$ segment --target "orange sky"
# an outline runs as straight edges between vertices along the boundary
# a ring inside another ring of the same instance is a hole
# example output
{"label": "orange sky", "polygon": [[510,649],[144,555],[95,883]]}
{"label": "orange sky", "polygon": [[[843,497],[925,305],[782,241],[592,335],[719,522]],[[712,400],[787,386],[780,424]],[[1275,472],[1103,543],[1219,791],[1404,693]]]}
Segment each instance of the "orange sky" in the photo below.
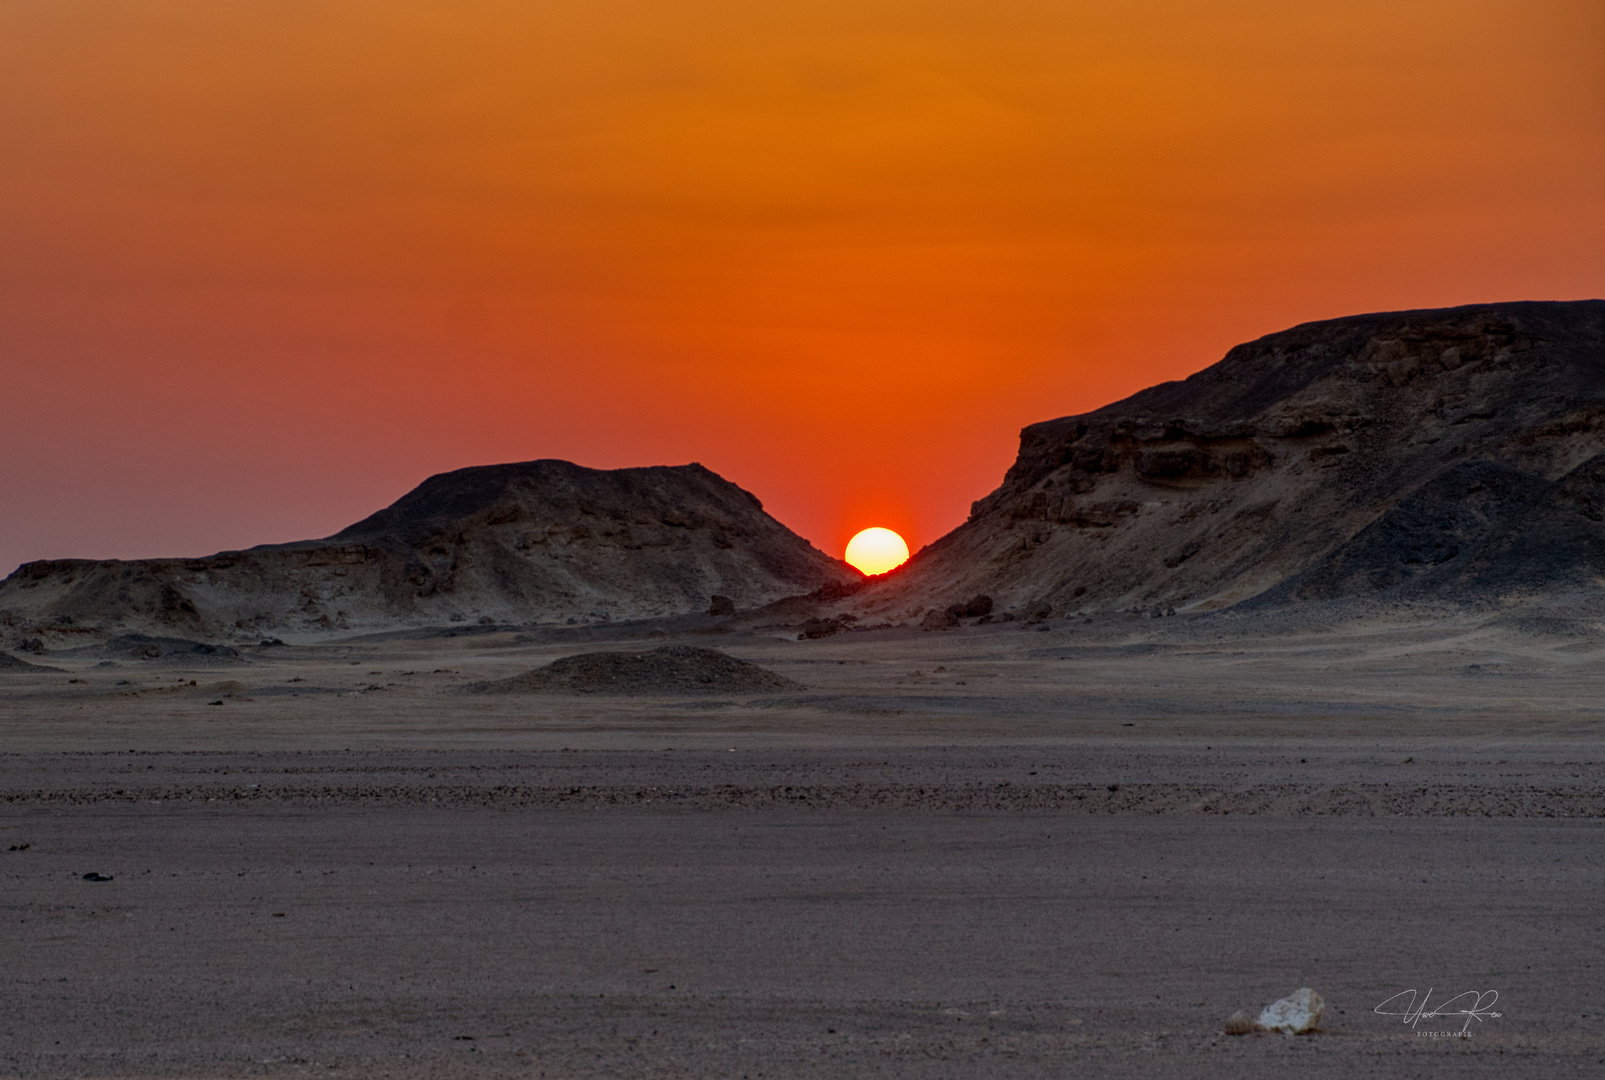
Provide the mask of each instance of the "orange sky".
{"label": "orange sky", "polygon": [[476,463],[555,456],[603,467],[698,460],[756,492],[776,516],[835,554],[863,526],[888,525],[919,547],[952,527],[1002,477],[1022,424],[1083,410],[1214,362],[1231,344],[1305,320],[1376,309],[1605,294],[1605,13],[1596,0],[1240,0],[673,0],[374,0],[5,0],[0,28],[0,573],[30,557],[183,554],[327,534],[390,501],[429,473]]}

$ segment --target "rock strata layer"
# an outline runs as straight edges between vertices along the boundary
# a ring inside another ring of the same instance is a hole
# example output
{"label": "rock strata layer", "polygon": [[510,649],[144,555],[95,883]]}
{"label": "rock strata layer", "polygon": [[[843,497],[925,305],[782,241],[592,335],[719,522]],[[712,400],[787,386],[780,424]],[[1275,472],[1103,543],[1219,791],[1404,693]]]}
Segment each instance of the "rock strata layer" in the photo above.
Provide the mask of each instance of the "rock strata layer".
{"label": "rock strata layer", "polygon": [[1307,324],[1236,347],[1219,362],[1183,381],[1165,383],[1090,413],[1037,423],[1023,430],[1017,459],[996,491],[975,503],[967,522],[852,599],[852,610],[864,617],[947,620],[952,606],[980,593],[994,598],[999,618],[1119,611],[1164,614],[1361,599],[1481,604],[1563,594],[1597,605],[1605,578],[1605,300],[1501,304],[1366,315]]}

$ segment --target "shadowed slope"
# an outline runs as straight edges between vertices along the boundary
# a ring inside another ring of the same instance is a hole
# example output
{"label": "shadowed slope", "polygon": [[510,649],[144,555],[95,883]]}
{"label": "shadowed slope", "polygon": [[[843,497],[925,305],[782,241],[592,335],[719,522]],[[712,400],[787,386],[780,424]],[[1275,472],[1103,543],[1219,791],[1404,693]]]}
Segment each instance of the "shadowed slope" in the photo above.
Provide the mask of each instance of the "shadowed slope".
{"label": "shadowed slope", "polygon": [[53,672],[59,670],[48,666],[33,664],[5,652],[0,652],[0,672]]}

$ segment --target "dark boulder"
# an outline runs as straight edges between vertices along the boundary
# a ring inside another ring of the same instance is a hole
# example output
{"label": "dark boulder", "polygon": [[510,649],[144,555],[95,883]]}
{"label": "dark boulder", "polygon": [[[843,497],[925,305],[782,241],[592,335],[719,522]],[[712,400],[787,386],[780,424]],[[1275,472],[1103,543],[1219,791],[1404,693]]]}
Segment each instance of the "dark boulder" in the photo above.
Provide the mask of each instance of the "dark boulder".
{"label": "dark boulder", "polygon": [[983,594],[974,597],[966,603],[950,605],[947,610],[956,618],[978,618],[990,615],[993,609],[993,601],[991,597]]}

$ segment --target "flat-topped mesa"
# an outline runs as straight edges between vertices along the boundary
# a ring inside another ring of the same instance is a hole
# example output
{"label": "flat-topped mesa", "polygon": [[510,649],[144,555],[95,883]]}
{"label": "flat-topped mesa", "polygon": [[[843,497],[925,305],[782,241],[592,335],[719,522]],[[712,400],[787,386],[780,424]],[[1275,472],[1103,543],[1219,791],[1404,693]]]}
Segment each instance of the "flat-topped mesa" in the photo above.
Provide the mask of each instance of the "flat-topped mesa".
{"label": "flat-topped mesa", "polygon": [[700,465],[594,470],[561,460],[465,468],[431,477],[390,506],[323,540],[265,546],[201,558],[122,561],[66,560],[26,564],[0,584],[0,619],[53,626],[172,630],[211,636],[327,628],[382,628],[460,621],[525,624],[657,617],[705,611],[716,594],[743,608],[862,579],[856,571],[819,551],[764,512],[758,498]]}
{"label": "flat-topped mesa", "polygon": [[1034,424],[1022,431],[1018,458],[996,491],[974,504],[969,521],[854,601],[866,615],[910,617],[976,593],[991,594],[1006,613],[1039,615],[1118,610],[1215,610],[1252,600],[1260,604],[1361,597],[1483,602],[1521,590],[1594,590],[1605,565],[1605,537],[1596,508],[1605,503],[1605,342],[1605,301],[1515,303],[1365,315],[1303,325],[1238,346],[1216,364],[1182,381],[1161,384],[1093,412]]}

